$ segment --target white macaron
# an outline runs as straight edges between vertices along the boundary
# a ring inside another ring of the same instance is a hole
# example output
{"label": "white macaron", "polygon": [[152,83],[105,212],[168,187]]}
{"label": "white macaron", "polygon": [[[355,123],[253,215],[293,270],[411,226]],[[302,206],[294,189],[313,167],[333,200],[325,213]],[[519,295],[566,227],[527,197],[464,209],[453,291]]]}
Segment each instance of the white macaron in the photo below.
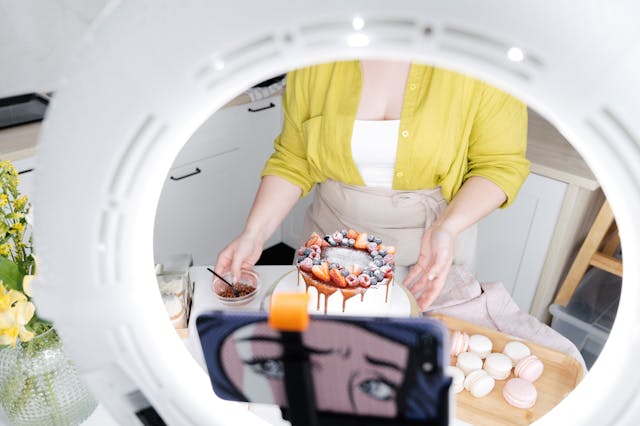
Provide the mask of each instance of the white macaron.
{"label": "white macaron", "polygon": [[464,352],[458,355],[457,360],[456,366],[462,370],[466,376],[467,375],[474,370],[481,369],[482,367],[482,361],[480,357],[476,354],[471,352]]}
{"label": "white macaron", "polygon": [[455,393],[461,392],[464,388],[464,383],[465,375],[463,371],[459,368],[454,366],[447,366],[445,372],[446,375],[452,377],[452,381],[451,388]]}
{"label": "white macaron", "polygon": [[483,397],[489,394],[495,385],[495,381],[492,377],[488,375],[486,371],[482,370],[475,370],[465,377],[464,386],[474,397],[479,398]]}
{"label": "white macaron", "polygon": [[484,368],[490,376],[497,380],[502,380],[506,379],[510,375],[512,367],[512,360],[507,356],[502,353],[492,353],[486,357],[484,364]]}
{"label": "white macaron", "polygon": [[472,335],[469,339],[468,350],[475,353],[483,359],[491,353],[493,346],[492,341],[486,336],[478,334]]}
{"label": "white macaron", "polygon": [[513,365],[516,365],[518,362],[531,354],[530,348],[523,343],[518,341],[509,341],[505,346],[502,352],[513,360]]}

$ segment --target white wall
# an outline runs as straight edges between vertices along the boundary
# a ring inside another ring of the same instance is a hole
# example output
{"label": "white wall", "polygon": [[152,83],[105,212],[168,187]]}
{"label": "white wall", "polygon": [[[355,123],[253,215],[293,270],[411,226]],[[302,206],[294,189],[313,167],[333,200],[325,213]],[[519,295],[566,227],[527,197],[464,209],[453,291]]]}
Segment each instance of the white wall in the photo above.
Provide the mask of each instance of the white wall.
{"label": "white wall", "polygon": [[70,56],[82,35],[109,0],[0,0],[0,98],[20,94],[34,92],[48,92],[56,89],[62,71]]}

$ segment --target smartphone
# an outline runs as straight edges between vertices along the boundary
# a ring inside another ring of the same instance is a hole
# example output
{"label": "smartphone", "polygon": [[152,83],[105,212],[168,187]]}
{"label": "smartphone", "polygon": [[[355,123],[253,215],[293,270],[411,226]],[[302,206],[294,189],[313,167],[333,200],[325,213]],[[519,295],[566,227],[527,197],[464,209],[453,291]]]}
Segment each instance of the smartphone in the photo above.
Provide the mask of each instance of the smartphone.
{"label": "smartphone", "polygon": [[[302,351],[308,355],[315,407],[319,415],[341,414],[350,417],[360,417],[447,425],[449,418],[449,387],[452,380],[442,372],[447,361],[444,349],[448,343],[448,334],[442,324],[430,318],[377,318],[312,315],[307,329],[299,335]],[[201,344],[214,391],[220,397],[227,400],[275,404],[286,412],[288,403],[294,395],[287,395],[285,388],[285,350],[283,333],[268,326],[268,313],[232,312],[208,312],[200,315],[196,322]],[[402,424],[391,422],[383,424]]]}

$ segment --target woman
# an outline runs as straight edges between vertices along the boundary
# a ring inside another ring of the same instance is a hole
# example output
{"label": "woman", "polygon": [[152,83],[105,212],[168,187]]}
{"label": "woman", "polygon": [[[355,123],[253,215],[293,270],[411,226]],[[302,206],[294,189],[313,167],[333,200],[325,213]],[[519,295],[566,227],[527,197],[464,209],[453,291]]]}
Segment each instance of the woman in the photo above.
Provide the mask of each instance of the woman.
{"label": "woman", "polygon": [[[237,277],[241,266],[252,266],[259,258],[264,242],[276,229],[300,197],[305,195],[319,183],[312,206],[307,215],[305,236],[312,230],[328,233],[348,226],[380,236],[386,242],[397,246],[396,264],[412,266],[405,281],[424,311],[440,293],[454,258],[454,246],[458,236],[494,210],[511,204],[529,172],[529,162],[525,159],[527,118],[526,106],[510,96],[484,83],[447,70],[404,62],[366,60],[323,64],[294,71],[288,75],[286,92],[283,97],[284,123],[282,132],[275,142],[275,151],[264,168],[262,181],[243,232],[219,254],[215,269],[229,270]],[[476,243],[458,241],[456,253]]]}

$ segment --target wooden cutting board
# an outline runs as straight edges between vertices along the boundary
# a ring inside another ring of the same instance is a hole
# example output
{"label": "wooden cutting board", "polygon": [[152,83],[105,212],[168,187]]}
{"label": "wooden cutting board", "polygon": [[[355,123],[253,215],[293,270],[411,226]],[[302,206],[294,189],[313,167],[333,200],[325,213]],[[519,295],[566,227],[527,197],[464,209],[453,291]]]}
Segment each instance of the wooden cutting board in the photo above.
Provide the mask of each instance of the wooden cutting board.
{"label": "wooden cutting board", "polygon": [[[496,380],[496,385],[488,396],[481,398],[475,398],[466,389],[456,395],[456,402],[455,417],[476,426],[519,425],[527,425],[541,417],[563,400],[580,382],[584,373],[582,365],[573,357],[546,347],[468,322],[455,318],[437,314],[431,316],[442,321],[450,331],[464,331],[470,335],[477,334],[482,334],[490,338],[493,343],[493,352],[501,352],[508,341],[519,340],[528,346],[533,354],[537,356],[543,361],[545,369],[542,375],[534,384],[538,393],[537,403],[531,409],[519,409],[508,404],[503,398],[502,391],[507,380],[514,377],[513,370],[509,378],[505,380]],[[450,365],[455,365],[457,357],[451,357]]]}

